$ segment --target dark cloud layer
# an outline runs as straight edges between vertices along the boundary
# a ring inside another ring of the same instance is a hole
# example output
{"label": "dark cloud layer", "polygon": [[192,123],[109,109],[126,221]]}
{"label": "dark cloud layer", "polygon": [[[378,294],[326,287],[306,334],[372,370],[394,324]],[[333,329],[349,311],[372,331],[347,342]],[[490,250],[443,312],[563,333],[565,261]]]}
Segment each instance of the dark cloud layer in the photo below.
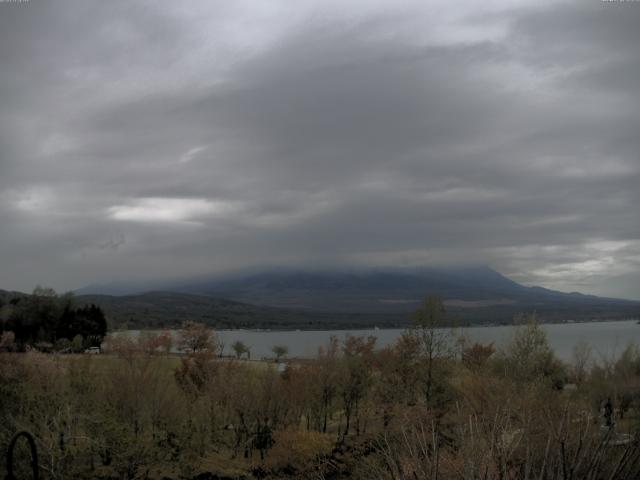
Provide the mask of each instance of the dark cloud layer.
{"label": "dark cloud layer", "polygon": [[65,290],[93,282],[178,276],[273,265],[416,265],[440,263],[486,263],[521,281],[562,289],[640,298],[640,192],[640,49],[640,4],[621,2],[450,3],[446,2],[303,2],[261,5],[254,2],[33,1],[0,5],[0,288],[28,289],[40,282]]}

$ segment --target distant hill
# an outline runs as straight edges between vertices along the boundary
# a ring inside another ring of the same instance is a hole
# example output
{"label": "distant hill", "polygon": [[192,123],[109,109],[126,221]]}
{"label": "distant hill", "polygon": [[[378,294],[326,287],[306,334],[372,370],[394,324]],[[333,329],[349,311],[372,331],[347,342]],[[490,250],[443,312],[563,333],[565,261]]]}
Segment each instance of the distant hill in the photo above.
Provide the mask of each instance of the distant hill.
{"label": "distant hill", "polygon": [[[466,323],[508,323],[516,313],[535,311],[542,321],[554,321],[635,318],[640,314],[640,302],[553,291],[545,288],[524,286],[487,267],[461,268],[377,269],[344,271],[332,270],[280,270],[198,278],[186,281],[160,284],[161,292],[142,293],[144,286],[110,285],[103,290],[135,293],[127,296],[104,296],[80,295],[77,300],[100,304],[117,322],[165,324],[175,324],[187,318],[215,324],[222,328],[257,327],[280,328],[332,328],[364,326],[398,326],[407,324],[411,314],[426,295],[439,295],[444,299],[449,312],[460,321]],[[98,285],[76,292],[80,294],[102,290]]]}
{"label": "distant hill", "polygon": [[208,296],[171,292],[149,292],[141,294],[121,296],[101,295],[76,295],[76,304],[97,304],[106,312],[111,328],[169,328],[179,326],[185,321],[193,321],[203,323],[219,329],[255,328],[274,329],[325,329],[364,328],[373,326],[388,327],[403,326],[407,324],[407,316],[395,314],[365,314],[336,312],[313,312],[252,305]]}
{"label": "distant hill", "polygon": [[319,311],[367,312],[371,313],[392,312],[404,312],[414,310],[426,295],[438,295],[453,305],[484,306],[501,305],[542,306],[550,303],[580,305],[630,303],[622,300],[608,299],[574,293],[569,294],[537,287],[522,286],[488,267],[471,267],[467,268],[438,268],[370,270],[354,271],[321,271],[287,270],[204,279],[172,285],[169,289],[175,291],[216,296],[254,304]]}

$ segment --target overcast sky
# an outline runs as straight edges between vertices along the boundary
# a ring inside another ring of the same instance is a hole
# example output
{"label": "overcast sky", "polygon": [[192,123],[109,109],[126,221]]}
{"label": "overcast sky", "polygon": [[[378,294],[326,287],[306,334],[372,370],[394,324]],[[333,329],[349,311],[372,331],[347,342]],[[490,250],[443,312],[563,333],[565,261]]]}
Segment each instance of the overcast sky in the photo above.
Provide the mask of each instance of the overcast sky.
{"label": "overcast sky", "polygon": [[39,283],[63,290],[111,280],[161,278],[271,266],[408,266],[459,263],[487,264],[518,281],[560,289],[640,299],[640,3],[595,1],[343,1],[95,1],[25,0],[21,3],[0,2],[0,288],[30,290]]}

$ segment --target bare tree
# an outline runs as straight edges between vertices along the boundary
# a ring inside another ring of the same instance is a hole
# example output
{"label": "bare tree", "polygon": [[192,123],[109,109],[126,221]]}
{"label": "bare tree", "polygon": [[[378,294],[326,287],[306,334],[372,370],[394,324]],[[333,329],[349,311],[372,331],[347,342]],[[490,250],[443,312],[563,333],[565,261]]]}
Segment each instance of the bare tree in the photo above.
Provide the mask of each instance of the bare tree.
{"label": "bare tree", "polygon": [[193,353],[204,350],[209,350],[215,352],[217,349],[217,339],[214,331],[208,328],[206,325],[193,322],[185,322],[179,334],[179,347],[183,350]]}
{"label": "bare tree", "polygon": [[250,355],[250,348],[243,342],[239,340],[238,340],[232,344],[231,347],[235,353],[237,358],[239,359],[246,353],[249,357]]}
{"label": "bare tree", "polygon": [[573,348],[572,357],[572,363],[575,383],[579,384],[583,382],[587,374],[592,358],[592,348],[590,344],[584,340],[580,340]]}
{"label": "bare tree", "polygon": [[371,361],[376,341],[376,337],[372,336],[366,337],[349,336],[344,340],[343,350],[344,356],[342,364],[343,374],[341,391],[346,422],[344,433],[345,436],[349,434],[351,419],[355,414],[356,424],[356,434],[360,434],[359,408],[371,386],[372,380]]}
{"label": "bare tree", "polygon": [[272,351],[276,357],[276,362],[280,362],[281,357],[286,356],[288,353],[288,347],[284,345],[276,345],[272,347]]}
{"label": "bare tree", "polygon": [[453,336],[448,324],[447,314],[441,298],[436,296],[431,296],[426,299],[421,307],[415,312],[413,324],[408,333],[416,339],[419,350],[419,355],[423,358],[425,368],[424,389],[425,398],[428,404],[432,401],[433,395],[435,366],[439,358],[446,357],[451,357],[454,353]]}

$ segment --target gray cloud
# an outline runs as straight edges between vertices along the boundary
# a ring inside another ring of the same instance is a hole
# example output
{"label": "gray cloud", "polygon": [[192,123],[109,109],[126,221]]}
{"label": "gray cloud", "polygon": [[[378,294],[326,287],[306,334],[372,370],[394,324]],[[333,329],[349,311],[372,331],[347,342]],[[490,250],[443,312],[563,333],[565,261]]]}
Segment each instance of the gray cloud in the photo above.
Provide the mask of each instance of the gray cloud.
{"label": "gray cloud", "polygon": [[562,289],[640,298],[640,218],[634,208],[639,202],[640,54],[637,49],[640,6],[631,3],[535,2],[505,9],[499,2],[459,4],[454,10],[445,3],[354,3],[347,6],[301,2],[294,7],[275,4],[259,8],[251,3],[201,2],[161,5],[156,2],[32,2],[0,5],[0,202],[0,287],[27,289],[40,282],[65,290],[97,281],[206,273],[262,265],[413,265],[435,263],[487,263],[521,281]]}

